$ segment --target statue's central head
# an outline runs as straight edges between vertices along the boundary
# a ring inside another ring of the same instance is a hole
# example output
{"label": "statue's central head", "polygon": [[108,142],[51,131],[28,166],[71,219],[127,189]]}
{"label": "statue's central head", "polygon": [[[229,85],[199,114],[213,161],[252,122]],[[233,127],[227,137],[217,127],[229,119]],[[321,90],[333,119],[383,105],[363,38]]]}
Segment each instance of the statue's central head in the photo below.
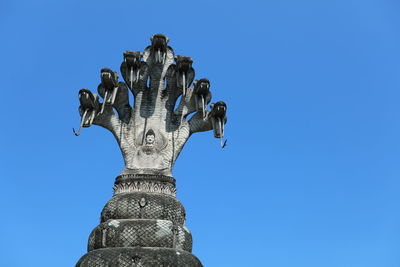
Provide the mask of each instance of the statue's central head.
{"label": "statue's central head", "polygon": [[147,146],[152,146],[154,145],[155,137],[154,131],[151,128],[146,134],[146,136],[145,141]]}
{"label": "statue's central head", "polygon": [[[172,168],[181,150],[192,133],[214,129],[214,136],[221,139],[221,145],[224,134],[224,125],[226,121],[226,104],[221,101],[211,105],[211,111],[206,109],[211,100],[210,83],[208,79],[203,78],[198,81],[194,81],[195,72],[192,66],[193,61],[190,57],[180,56],[175,56],[173,50],[168,44],[169,39],[165,35],[156,34],[151,37],[151,45],[146,48],[143,53],[139,51],[124,51],[124,59],[120,69],[124,82],[118,81],[118,74],[110,69],[104,67],[101,71],[101,82],[98,87],[98,93],[103,99],[103,103],[99,102],[99,97],[86,89],[82,89],[79,94],[80,103],[81,127],[88,127],[94,124],[104,127],[111,131],[119,144],[125,161],[125,172],[171,175]],[[134,96],[134,105],[132,108],[129,102],[129,90]],[[186,119],[190,113],[195,113],[190,119]],[[194,88],[189,87],[193,84]]]}

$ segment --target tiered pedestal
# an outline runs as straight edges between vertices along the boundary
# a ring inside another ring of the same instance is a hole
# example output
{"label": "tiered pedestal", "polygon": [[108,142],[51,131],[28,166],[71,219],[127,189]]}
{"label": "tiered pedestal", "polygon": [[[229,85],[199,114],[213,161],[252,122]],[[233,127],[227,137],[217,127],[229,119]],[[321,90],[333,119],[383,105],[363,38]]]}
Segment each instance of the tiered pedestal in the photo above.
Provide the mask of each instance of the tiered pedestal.
{"label": "tiered pedestal", "polygon": [[192,253],[192,235],[185,226],[185,210],[181,203],[175,198],[176,194],[175,179],[170,176],[137,174],[125,174],[117,177],[114,187],[114,195],[107,203],[101,212],[101,223],[90,234],[88,245],[88,252],[77,262],[76,267],[138,267],[156,266],[169,267],[182,266],[199,267],[203,265]]}

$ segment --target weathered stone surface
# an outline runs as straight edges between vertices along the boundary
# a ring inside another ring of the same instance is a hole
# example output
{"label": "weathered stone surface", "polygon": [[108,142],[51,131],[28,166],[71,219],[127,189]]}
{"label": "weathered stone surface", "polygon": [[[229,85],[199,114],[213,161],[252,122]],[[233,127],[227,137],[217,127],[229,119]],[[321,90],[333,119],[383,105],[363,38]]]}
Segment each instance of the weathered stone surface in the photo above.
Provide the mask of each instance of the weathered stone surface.
{"label": "weathered stone surface", "polygon": [[[160,33],[151,37],[152,44],[142,52],[126,51],[120,68],[122,76],[125,82],[119,82],[117,73],[105,67],[101,71],[101,82],[98,87],[99,96],[86,89],[79,91],[81,123],[81,127],[89,127],[93,124],[101,126],[111,131],[116,139],[121,149],[125,164],[125,172],[136,174],[157,174],[171,176],[173,167],[184,145],[193,133],[214,129],[214,136],[221,139],[221,146],[226,120],[226,104],[221,101],[211,105],[211,110],[206,109],[211,100],[210,81],[204,78],[194,81],[195,71],[192,66],[193,61],[190,57],[182,56],[175,56],[172,48],[167,45],[169,39]],[[129,90],[134,96],[134,105],[132,108],[129,102]],[[195,113],[191,118],[187,119],[191,113]],[[193,83],[194,87],[190,88]]]}
{"label": "weathered stone surface", "polygon": [[[121,149],[125,164],[125,168],[117,178],[114,185],[114,196],[108,201],[101,214],[101,224],[94,229],[90,235],[88,245],[88,253],[79,260],[76,267],[80,267],[187,266],[193,267],[202,266],[199,260],[190,253],[192,249],[192,235],[185,227],[185,210],[179,201],[175,199],[176,193],[175,180],[172,176],[172,169],[183,147],[190,136],[194,133],[213,129],[215,137],[220,139],[223,148],[224,126],[226,122],[226,104],[221,101],[210,105],[211,110],[206,109],[211,100],[210,81],[204,78],[195,81],[195,72],[192,58],[184,56],[175,56],[173,49],[168,45],[168,38],[161,34],[151,36],[151,45],[146,48],[143,53],[136,51],[125,51],[120,69],[124,82],[120,82],[117,73],[107,68],[103,68],[100,73],[101,82],[98,87],[98,96],[87,89],[80,90],[79,94],[81,122],[79,131],[74,134],[79,135],[82,127],[89,127],[93,124],[101,126],[111,131]],[[133,108],[129,102],[129,91],[133,94],[134,100]]]}
{"label": "weathered stone surface", "polygon": [[137,247],[135,248],[112,248],[100,249],[92,251],[83,256],[78,262],[75,267],[132,267],[134,266],[141,267],[202,267],[203,266],[199,260],[192,254],[184,251],[179,251],[175,249],[161,248],[143,248]]}
{"label": "weathered stone surface", "polygon": [[183,225],[185,221],[185,210],[181,203],[175,198],[171,196],[167,196],[163,194],[135,192],[135,193],[116,194],[108,201],[101,214],[101,223],[111,219],[131,219],[135,218],[146,219],[153,219],[168,220],[178,224]]}
{"label": "weathered stone surface", "polygon": [[114,247],[157,247],[174,248],[191,252],[192,246],[192,238],[190,233],[187,229],[180,225],[173,224],[171,221],[165,220],[133,219],[125,219],[123,220],[110,220],[97,226],[92,232],[89,238],[88,250],[90,251],[101,248]]}
{"label": "weathered stone surface", "polygon": [[158,193],[173,196],[177,195],[176,194],[175,180],[173,177],[156,174],[135,174],[128,171],[124,171],[121,175],[117,177],[114,186],[114,194],[140,192]]}

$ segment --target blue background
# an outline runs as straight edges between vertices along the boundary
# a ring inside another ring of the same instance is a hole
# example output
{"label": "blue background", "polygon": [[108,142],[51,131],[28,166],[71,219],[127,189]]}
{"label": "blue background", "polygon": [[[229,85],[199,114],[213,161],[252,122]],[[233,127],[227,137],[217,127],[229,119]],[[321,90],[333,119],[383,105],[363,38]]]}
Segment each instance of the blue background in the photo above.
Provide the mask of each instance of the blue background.
{"label": "blue background", "polygon": [[99,71],[103,66],[119,70],[123,50],[143,50],[149,43],[150,35],[160,32],[168,36],[176,54],[192,56],[198,78],[210,78],[214,101],[223,100],[228,103],[227,147],[222,150],[211,132],[196,134],[188,142],[174,169],[179,199],[187,208],[187,225],[194,237],[194,251],[205,266],[344,267],[400,267],[400,163],[400,74],[400,1],[369,0],[191,1],[4,1],[0,3],[0,58],[1,96],[0,169],[1,173],[0,266],[71,267],[85,252],[89,233],[98,224],[100,211],[111,196],[114,179],[124,166],[117,144],[110,133],[96,126],[84,130],[79,138],[71,130],[79,124],[77,92],[84,87],[95,90],[99,82]]}

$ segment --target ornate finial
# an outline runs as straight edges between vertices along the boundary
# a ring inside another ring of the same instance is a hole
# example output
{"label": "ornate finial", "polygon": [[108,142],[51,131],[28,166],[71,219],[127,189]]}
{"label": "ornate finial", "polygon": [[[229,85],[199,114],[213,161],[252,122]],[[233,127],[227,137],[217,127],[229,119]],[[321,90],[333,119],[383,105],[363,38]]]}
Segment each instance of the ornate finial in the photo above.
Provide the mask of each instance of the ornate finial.
{"label": "ornate finial", "polygon": [[[224,125],[226,121],[226,104],[221,101],[211,105],[211,112],[206,109],[211,100],[210,81],[204,78],[194,81],[195,74],[192,58],[183,56],[174,56],[173,50],[168,44],[169,38],[162,34],[155,34],[150,39],[152,44],[146,48],[143,53],[136,51],[124,51],[123,56],[123,61],[120,68],[121,74],[125,82],[118,81],[118,74],[110,69],[102,68],[100,77],[102,81],[98,87],[98,93],[103,100],[100,104],[98,96],[85,89],[79,91],[81,121],[79,131],[74,134],[79,135],[82,127],[89,127],[93,124],[101,126],[111,131],[119,144],[125,161],[125,169],[122,174],[158,174],[170,176],[174,164],[179,154],[190,135],[194,133],[213,129],[215,137],[221,139],[221,144],[223,148]],[[130,106],[128,89],[134,96],[134,107]],[[181,96],[179,104],[175,109],[179,96]],[[187,120],[187,116],[195,112],[193,116]],[[193,82],[194,88],[189,88]]]}

